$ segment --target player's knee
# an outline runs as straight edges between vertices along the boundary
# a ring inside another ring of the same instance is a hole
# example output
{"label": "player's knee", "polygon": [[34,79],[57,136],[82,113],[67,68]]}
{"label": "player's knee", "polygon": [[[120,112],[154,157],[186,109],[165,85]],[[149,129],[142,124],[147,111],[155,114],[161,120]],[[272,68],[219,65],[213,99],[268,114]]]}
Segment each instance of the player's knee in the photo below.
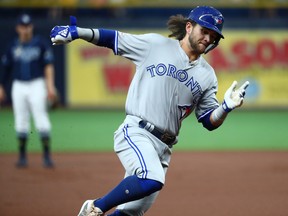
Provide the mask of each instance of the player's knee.
{"label": "player's knee", "polygon": [[140,179],[139,178],[142,189],[146,191],[146,194],[150,195],[151,194],[155,192],[159,191],[163,188],[163,184],[160,182],[155,180],[147,179]]}

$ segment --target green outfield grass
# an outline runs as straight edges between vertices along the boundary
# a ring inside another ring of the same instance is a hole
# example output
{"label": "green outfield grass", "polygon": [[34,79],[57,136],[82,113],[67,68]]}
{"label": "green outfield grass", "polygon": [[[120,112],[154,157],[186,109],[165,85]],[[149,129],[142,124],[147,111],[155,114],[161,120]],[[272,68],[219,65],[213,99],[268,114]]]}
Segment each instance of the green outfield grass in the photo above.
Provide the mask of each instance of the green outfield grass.
{"label": "green outfield grass", "polygon": [[[203,128],[201,124],[197,123],[194,113],[184,121],[179,138],[179,142],[173,149],[178,150],[211,151],[250,150],[288,150],[288,132],[287,128],[288,115],[288,111],[235,111],[229,115],[223,126],[214,131],[210,132]],[[51,121],[53,125],[52,138],[52,150],[55,152],[78,152],[109,151],[113,151],[113,133],[115,130],[124,119],[124,111],[96,111],[91,110],[85,111],[67,110],[63,109],[54,111],[50,113]],[[11,109],[5,109],[0,111],[0,153],[9,153],[17,151],[17,142],[14,130],[13,115]],[[28,148],[30,152],[37,152],[41,151],[41,146],[36,132],[32,123],[32,126]]]}

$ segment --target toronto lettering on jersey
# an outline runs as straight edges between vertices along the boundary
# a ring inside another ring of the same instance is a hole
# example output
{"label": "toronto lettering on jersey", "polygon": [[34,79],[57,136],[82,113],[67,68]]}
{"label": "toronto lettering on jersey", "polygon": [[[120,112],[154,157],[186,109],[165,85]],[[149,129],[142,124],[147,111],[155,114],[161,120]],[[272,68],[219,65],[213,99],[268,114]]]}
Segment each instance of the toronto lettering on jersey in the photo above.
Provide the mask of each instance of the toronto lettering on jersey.
{"label": "toronto lettering on jersey", "polygon": [[190,78],[186,70],[181,70],[183,69],[177,70],[177,69],[174,65],[170,64],[167,67],[165,64],[161,63],[157,65],[151,65],[146,68],[147,70],[150,74],[152,78],[156,76],[165,76],[163,75],[169,76],[178,80],[179,82],[184,83],[184,84],[191,92],[194,98],[198,98],[202,93],[203,92],[201,87],[199,83],[196,81],[195,81],[193,76],[191,77]]}

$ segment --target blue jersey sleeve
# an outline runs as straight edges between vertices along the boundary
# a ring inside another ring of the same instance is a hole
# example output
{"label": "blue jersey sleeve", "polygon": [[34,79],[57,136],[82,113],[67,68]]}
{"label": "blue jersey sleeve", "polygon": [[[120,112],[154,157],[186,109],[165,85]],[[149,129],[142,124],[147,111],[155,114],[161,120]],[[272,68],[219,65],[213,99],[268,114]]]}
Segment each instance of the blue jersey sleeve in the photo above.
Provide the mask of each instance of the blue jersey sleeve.
{"label": "blue jersey sleeve", "polygon": [[203,127],[204,127],[208,130],[211,131],[216,129],[221,125],[217,126],[213,125],[210,120],[210,117],[212,113],[214,110],[214,109],[207,112],[198,119],[198,122],[201,123],[202,123]]}

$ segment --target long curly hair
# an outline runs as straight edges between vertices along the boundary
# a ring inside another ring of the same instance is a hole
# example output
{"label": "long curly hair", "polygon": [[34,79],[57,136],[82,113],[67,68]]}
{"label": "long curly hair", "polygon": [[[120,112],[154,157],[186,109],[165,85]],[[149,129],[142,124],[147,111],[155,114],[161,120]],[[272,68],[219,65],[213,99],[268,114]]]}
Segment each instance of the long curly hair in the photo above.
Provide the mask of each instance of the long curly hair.
{"label": "long curly hair", "polygon": [[167,36],[169,37],[173,37],[180,41],[181,40],[185,37],[186,33],[186,26],[187,22],[191,22],[193,26],[196,24],[195,22],[189,19],[184,17],[183,15],[179,14],[178,15],[174,15],[170,17],[167,23],[168,28],[172,33]]}

